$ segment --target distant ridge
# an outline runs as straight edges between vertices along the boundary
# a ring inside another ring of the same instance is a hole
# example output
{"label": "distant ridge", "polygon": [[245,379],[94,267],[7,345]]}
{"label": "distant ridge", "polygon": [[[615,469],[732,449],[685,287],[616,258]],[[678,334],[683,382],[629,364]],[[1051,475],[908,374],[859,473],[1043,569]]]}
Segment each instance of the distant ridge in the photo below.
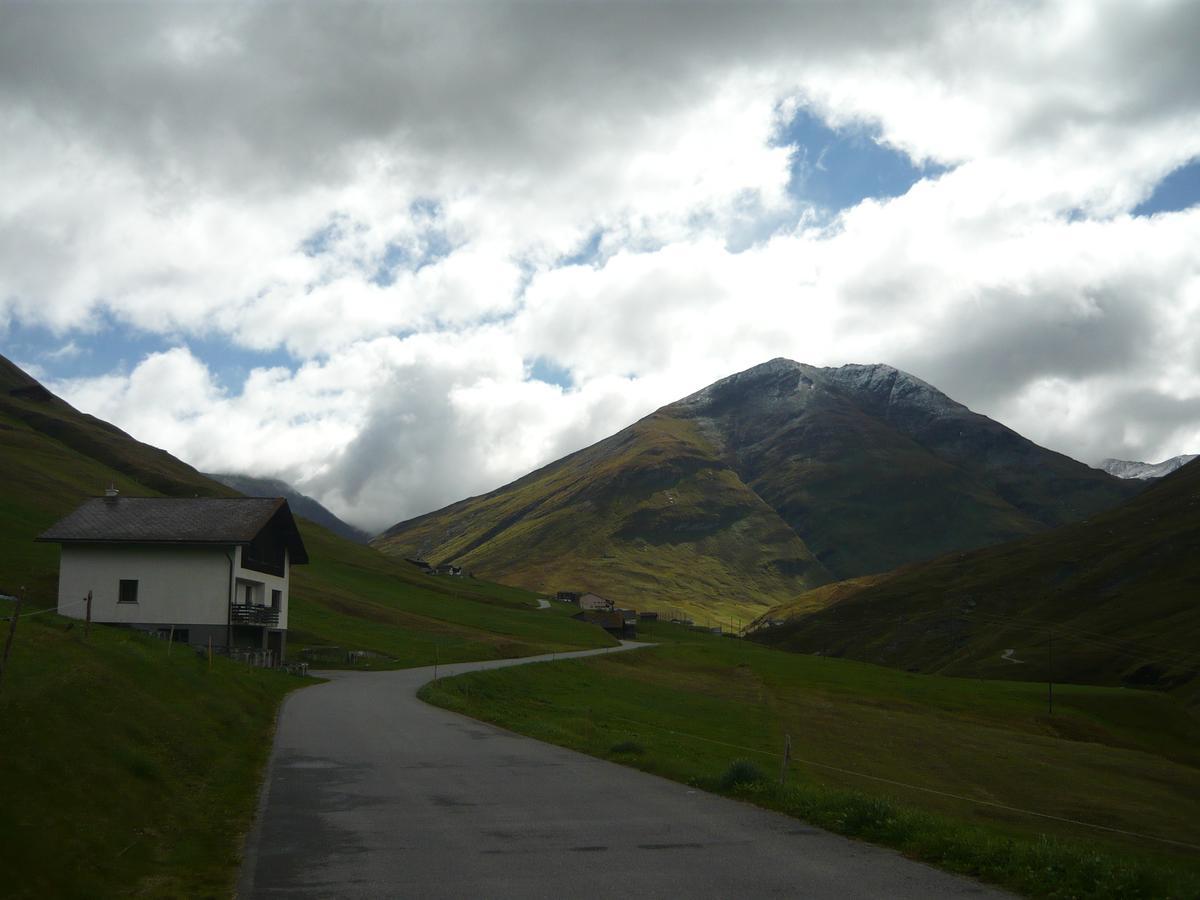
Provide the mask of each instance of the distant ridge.
{"label": "distant ridge", "polygon": [[1113,506],[1141,488],[1039,446],[955,401],[916,377],[882,364],[818,368],[779,358],[725,378],[646,417],[616,434],[490,493],[393,526],[372,542],[387,554],[463,564],[476,573],[536,590],[593,590],[633,606],[682,609],[714,617],[750,617],[827,581],[880,572],[914,561],[1036,533]]}
{"label": "distant ridge", "polygon": [[1185,465],[1121,505],[1083,521],[1025,539],[908,566],[879,576],[825,586],[769,613],[762,620],[786,623],[756,630],[755,639],[783,649],[858,659],[917,671],[992,678],[1047,679],[1093,683],[1119,683],[1177,689],[1194,699],[1200,698],[1200,505],[1200,461]]}
{"label": "distant ridge", "polygon": [[1108,458],[1102,462],[1100,468],[1110,474],[1123,479],[1137,479],[1141,480],[1159,478],[1168,475],[1197,458],[1197,454],[1176,456],[1156,464]]}
{"label": "distant ridge", "polygon": [[263,478],[227,473],[206,473],[206,476],[248,496],[257,497],[284,497],[295,514],[300,515],[355,543],[366,544],[370,538],[370,534],[343,521],[313,498],[299,492],[289,484],[279,479]]}

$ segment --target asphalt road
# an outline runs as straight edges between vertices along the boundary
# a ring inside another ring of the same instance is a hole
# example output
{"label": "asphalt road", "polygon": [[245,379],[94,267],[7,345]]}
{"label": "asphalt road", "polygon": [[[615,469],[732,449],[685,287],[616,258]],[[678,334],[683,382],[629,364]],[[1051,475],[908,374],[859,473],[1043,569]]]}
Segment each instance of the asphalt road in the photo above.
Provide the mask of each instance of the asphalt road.
{"label": "asphalt road", "polygon": [[[905,859],[894,852],[835,836],[794,819],[524,737],[417,701],[415,691],[433,676],[430,668],[378,673],[325,673],[332,681],[290,695],[283,706],[257,822],[249,837],[238,889],[241,898],[509,898],[740,898],[773,897],[886,898],[999,897],[1005,894]],[[527,659],[442,666],[441,675],[525,663]]]}

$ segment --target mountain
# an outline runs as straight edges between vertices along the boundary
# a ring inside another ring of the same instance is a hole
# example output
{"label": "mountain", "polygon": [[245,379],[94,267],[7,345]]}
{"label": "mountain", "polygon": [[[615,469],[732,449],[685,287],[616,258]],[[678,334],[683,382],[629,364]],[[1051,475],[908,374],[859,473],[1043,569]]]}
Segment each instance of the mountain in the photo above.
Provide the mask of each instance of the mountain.
{"label": "mountain", "polygon": [[828,581],[890,570],[901,564],[1039,532],[1112,506],[1140,488],[1045,449],[955,402],[919,379],[884,365],[819,368],[779,358],[727,378],[654,413],[611,437],[483,496],[395,525],[373,541],[384,553],[458,562],[474,571],[536,590],[589,589],[637,607],[689,609],[702,615],[753,615]]}
{"label": "mountain", "polygon": [[784,624],[755,631],[756,641],[790,650],[848,657],[925,672],[986,677],[1130,684],[1181,688],[1200,697],[1200,517],[1200,462],[1190,463],[1116,508],[1045,534],[910,566],[876,577],[826,586],[764,616],[775,621],[793,614]]}
{"label": "mountain", "polygon": [[1125,479],[1137,479],[1141,480],[1159,478],[1168,475],[1197,458],[1197,455],[1180,455],[1156,464],[1115,459],[1110,458],[1103,461],[1100,468],[1112,475]]}
{"label": "mountain", "polygon": [[313,498],[299,492],[283,480],[224,473],[207,473],[206,476],[247,496],[258,497],[284,497],[293,512],[355,543],[366,544],[371,537],[368,533],[345,522]]}

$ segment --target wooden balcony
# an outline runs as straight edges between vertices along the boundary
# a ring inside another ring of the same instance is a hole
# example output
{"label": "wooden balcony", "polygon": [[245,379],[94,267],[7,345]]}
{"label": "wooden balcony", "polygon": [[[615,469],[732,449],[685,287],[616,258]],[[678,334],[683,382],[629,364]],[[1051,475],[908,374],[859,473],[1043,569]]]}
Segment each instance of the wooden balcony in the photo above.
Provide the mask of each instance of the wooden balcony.
{"label": "wooden balcony", "polygon": [[231,608],[231,622],[235,625],[254,625],[272,627],[277,627],[279,623],[279,610],[271,607],[239,604],[233,604]]}

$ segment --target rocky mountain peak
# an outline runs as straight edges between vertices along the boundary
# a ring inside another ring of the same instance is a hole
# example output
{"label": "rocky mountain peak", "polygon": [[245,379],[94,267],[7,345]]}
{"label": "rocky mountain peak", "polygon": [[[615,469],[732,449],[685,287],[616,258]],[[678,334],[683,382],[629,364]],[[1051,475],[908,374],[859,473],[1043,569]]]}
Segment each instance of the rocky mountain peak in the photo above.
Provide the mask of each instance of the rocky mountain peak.
{"label": "rocky mountain peak", "polygon": [[1109,458],[1105,460],[1100,464],[1099,468],[1119,478],[1144,480],[1164,477],[1185,465],[1198,458],[1196,454],[1186,454],[1174,457],[1159,463],[1149,463]]}

